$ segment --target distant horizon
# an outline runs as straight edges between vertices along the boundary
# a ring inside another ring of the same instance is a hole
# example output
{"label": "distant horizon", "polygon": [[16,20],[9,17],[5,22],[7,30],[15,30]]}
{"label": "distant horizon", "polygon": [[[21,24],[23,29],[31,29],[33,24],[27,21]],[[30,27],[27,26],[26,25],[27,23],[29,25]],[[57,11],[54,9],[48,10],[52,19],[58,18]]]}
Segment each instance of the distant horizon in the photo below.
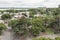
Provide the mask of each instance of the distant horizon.
{"label": "distant horizon", "polygon": [[58,8],[60,6],[56,7],[0,7],[1,9],[8,8]]}

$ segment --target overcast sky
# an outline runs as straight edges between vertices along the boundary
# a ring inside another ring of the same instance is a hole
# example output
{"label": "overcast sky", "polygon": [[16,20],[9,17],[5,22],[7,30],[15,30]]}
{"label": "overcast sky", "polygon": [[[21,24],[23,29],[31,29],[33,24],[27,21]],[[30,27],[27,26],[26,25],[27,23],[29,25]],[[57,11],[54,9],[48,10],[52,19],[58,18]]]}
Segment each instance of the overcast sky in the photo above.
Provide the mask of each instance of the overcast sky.
{"label": "overcast sky", "polygon": [[59,3],[60,5],[60,0],[0,0],[0,7],[58,7]]}

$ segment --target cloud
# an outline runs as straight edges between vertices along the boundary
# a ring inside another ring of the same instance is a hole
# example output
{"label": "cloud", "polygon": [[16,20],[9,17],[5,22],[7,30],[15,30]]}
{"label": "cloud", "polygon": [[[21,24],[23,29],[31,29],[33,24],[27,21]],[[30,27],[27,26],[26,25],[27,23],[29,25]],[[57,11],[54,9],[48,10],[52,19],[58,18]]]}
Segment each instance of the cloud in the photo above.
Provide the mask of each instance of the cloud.
{"label": "cloud", "polygon": [[60,5],[60,0],[45,0],[47,1],[43,4],[47,7],[58,7],[59,3]]}
{"label": "cloud", "polygon": [[44,6],[49,7],[58,7],[59,3],[60,5],[60,0],[0,0],[0,7],[44,7],[42,6],[46,7]]}
{"label": "cloud", "polygon": [[36,7],[41,6],[44,1],[45,0],[37,0],[39,1],[35,0],[1,0],[0,3],[0,7]]}
{"label": "cloud", "polygon": [[25,7],[36,7],[41,6],[44,1],[45,0],[38,0],[40,1],[34,0],[21,0],[19,1],[15,1],[14,6],[17,5],[15,6],[22,7],[20,6]]}

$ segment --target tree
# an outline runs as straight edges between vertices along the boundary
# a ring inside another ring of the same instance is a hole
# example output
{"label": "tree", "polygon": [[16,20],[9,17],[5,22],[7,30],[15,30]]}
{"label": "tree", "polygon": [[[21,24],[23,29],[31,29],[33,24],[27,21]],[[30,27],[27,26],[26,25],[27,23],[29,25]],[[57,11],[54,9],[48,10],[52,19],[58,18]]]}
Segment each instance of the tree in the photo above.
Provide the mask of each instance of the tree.
{"label": "tree", "polygon": [[56,37],[55,40],[60,40],[60,37]]}
{"label": "tree", "polygon": [[13,20],[9,22],[9,26],[11,26],[13,31],[16,33],[21,34],[27,34],[29,31],[28,26],[29,28],[29,23],[27,19],[23,16],[24,17],[22,17],[18,20]]}
{"label": "tree", "polygon": [[2,21],[3,19],[5,23],[5,20],[7,20],[7,23],[10,18],[11,20],[11,15],[9,14],[3,14],[1,17]]}
{"label": "tree", "polygon": [[9,14],[3,14],[1,17],[2,20],[11,19],[11,15]]}
{"label": "tree", "polygon": [[60,9],[60,4],[59,7]]}
{"label": "tree", "polygon": [[40,14],[46,14],[46,8],[40,8],[39,7],[38,12],[40,12]]}
{"label": "tree", "polygon": [[6,26],[2,23],[0,23],[0,33],[1,35],[2,31],[6,29]]}
{"label": "tree", "polygon": [[27,17],[27,14],[25,13],[23,13],[21,14]]}
{"label": "tree", "polygon": [[45,29],[43,22],[43,19],[40,17],[36,18],[33,18],[31,22],[32,22],[32,26],[30,30],[33,35],[35,36],[39,35],[39,33],[44,31]]}
{"label": "tree", "polygon": [[29,9],[30,12],[29,15],[31,18],[36,14],[37,14],[36,9]]}
{"label": "tree", "polygon": [[34,16],[32,12],[30,12],[29,15],[30,18],[33,18]]}
{"label": "tree", "polygon": [[14,13],[16,11],[13,9],[9,9],[11,10],[5,10],[5,11],[10,13]]}
{"label": "tree", "polygon": [[4,11],[2,10],[0,10],[0,11],[2,15]]}
{"label": "tree", "polygon": [[14,20],[16,19],[12,20],[11,20],[8,25],[8,26],[13,28],[14,24],[18,22],[18,20]]}
{"label": "tree", "polygon": [[54,21],[53,21],[48,25],[49,29],[50,27],[52,31],[52,28],[55,33],[60,33],[60,16],[57,16]]}

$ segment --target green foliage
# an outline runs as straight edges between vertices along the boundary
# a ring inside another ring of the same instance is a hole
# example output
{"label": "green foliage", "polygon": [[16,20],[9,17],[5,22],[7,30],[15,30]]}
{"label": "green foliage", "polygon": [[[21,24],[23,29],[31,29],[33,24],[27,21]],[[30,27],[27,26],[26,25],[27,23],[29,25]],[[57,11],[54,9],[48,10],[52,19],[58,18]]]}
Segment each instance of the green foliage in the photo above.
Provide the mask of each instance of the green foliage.
{"label": "green foliage", "polygon": [[30,18],[34,17],[34,14],[30,12],[29,15]]}
{"label": "green foliage", "polygon": [[1,17],[2,20],[11,19],[11,15],[9,14],[3,14]]}
{"label": "green foliage", "polygon": [[[14,32],[19,33],[28,33],[30,30],[30,34],[31,33],[35,36],[39,35],[40,32],[45,31],[45,28],[43,23],[43,19],[41,17],[37,18],[34,18],[31,20],[24,17],[23,17],[21,18],[19,19],[21,20],[12,20],[9,22],[9,26],[11,26]],[[30,29],[29,26],[32,26]]]}
{"label": "green foliage", "polygon": [[23,13],[21,14],[27,17],[26,13]]}
{"label": "green foliage", "polygon": [[60,32],[60,17],[58,15],[53,22],[52,20],[51,22],[48,26],[50,29],[51,27],[51,31],[52,30],[56,33]]}
{"label": "green foliage", "polygon": [[46,14],[46,8],[39,8],[38,11],[39,12],[42,14]]}
{"label": "green foliage", "polygon": [[31,40],[52,40],[54,39],[46,38],[40,37],[42,38],[35,38]]}
{"label": "green foliage", "polygon": [[55,40],[60,40],[60,37],[56,37]]}
{"label": "green foliage", "polygon": [[19,22],[17,21],[19,20],[11,20],[8,25],[11,27],[13,27],[15,23]]}
{"label": "green foliage", "polygon": [[48,40],[50,39],[44,38],[39,38],[39,40]]}
{"label": "green foliage", "polygon": [[38,18],[33,18],[31,22],[32,22],[32,26],[30,32],[31,30],[32,34],[36,36],[39,35],[40,32],[44,31],[45,28],[43,23],[43,19],[40,17]]}
{"label": "green foliage", "polygon": [[41,37],[39,38],[34,38],[31,40],[60,40],[60,37],[56,37],[55,39],[49,38],[45,38]]}
{"label": "green foliage", "polygon": [[37,14],[36,9],[29,9],[30,13],[29,12],[30,17],[34,17],[35,14]]}
{"label": "green foliage", "polygon": [[11,9],[9,10],[5,10],[5,12],[14,13],[20,12],[17,10]]}
{"label": "green foliage", "polygon": [[0,23],[0,30],[6,29],[6,26],[2,23]]}
{"label": "green foliage", "polygon": [[0,23],[0,33],[1,35],[2,31],[6,29],[6,26],[2,23]]}
{"label": "green foliage", "polygon": [[51,29],[48,28],[45,30],[46,34],[54,34],[54,31]]}
{"label": "green foliage", "polygon": [[[42,8],[38,9],[29,9],[30,14],[29,14],[32,19],[28,18],[30,19],[23,17],[18,20],[12,20],[9,22],[9,26],[11,26],[14,32],[18,33],[27,34],[29,31],[32,35],[36,36],[40,34],[40,32],[45,32],[46,33],[53,34],[54,32],[58,33],[56,32],[60,32],[60,20],[59,22],[60,18],[60,8]],[[12,18],[8,15],[5,14],[0,17],[4,20]],[[22,11],[26,12],[26,10],[10,10],[10,12],[24,12]],[[35,13],[36,15],[38,11],[41,15],[45,16],[43,17],[34,17]],[[28,15],[24,14],[22,14],[26,16]],[[31,26],[31,27],[30,28],[30,26]]]}
{"label": "green foliage", "polygon": [[26,18],[24,17],[22,17],[18,20],[12,20],[9,22],[9,26],[11,26],[13,31],[16,33],[23,34],[24,34],[28,33],[29,29],[28,28],[29,24]]}

